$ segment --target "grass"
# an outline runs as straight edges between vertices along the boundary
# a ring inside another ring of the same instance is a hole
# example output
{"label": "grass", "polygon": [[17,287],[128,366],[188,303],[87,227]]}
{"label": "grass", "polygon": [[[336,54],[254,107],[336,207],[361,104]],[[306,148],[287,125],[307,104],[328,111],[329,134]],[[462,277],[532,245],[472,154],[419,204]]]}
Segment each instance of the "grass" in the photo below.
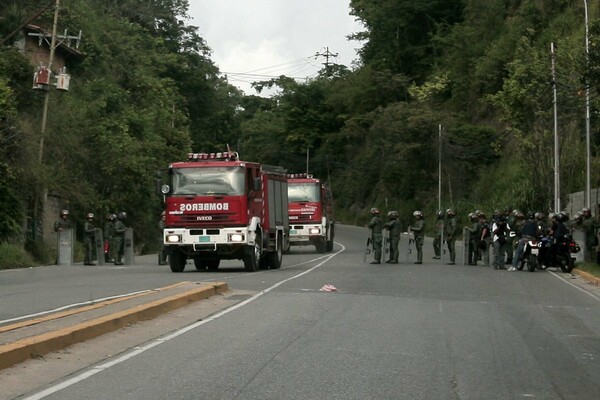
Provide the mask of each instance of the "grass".
{"label": "grass", "polygon": [[17,245],[6,243],[2,243],[0,246],[0,269],[4,269],[27,268],[32,267],[38,265],[33,259],[30,254],[25,251],[22,247]]}
{"label": "grass", "polygon": [[586,272],[597,277],[600,277],[600,267],[597,263],[583,262],[585,263],[580,263],[576,264],[576,268],[578,269]]}

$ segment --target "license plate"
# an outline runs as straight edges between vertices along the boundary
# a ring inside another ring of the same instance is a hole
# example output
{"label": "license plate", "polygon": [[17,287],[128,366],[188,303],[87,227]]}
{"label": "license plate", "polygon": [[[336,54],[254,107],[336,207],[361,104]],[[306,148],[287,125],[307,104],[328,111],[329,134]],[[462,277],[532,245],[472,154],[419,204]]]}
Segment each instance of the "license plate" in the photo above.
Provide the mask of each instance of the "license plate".
{"label": "license plate", "polygon": [[210,237],[208,236],[200,236],[199,238],[199,242],[206,243],[206,242],[210,242]]}
{"label": "license plate", "polygon": [[531,249],[531,254],[536,255],[538,255],[539,251],[540,250],[536,247]]}
{"label": "license plate", "polygon": [[291,230],[290,231],[290,235],[294,235],[297,234],[297,230],[293,230],[295,229]]}

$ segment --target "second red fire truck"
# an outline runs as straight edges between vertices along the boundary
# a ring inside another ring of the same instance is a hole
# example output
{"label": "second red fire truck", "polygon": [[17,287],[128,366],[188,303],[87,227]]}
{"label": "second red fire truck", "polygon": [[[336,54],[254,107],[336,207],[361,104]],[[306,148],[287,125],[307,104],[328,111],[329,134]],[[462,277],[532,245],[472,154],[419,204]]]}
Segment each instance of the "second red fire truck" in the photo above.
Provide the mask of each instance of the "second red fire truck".
{"label": "second red fire truck", "polygon": [[318,253],[329,252],[333,250],[335,222],[333,208],[333,198],[330,188],[318,179],[309,174],[288,174],[289,219],[290,223],[290,237],[289,244],[293,246],[314,245]]}
{"label": "second red fire truck", "polygon": [[169,164],[167,180],[159,187],[165,201],[166,226],[163,232],[164,244],[168,250],[170,268],[174,272],[183,272],[188,259],[193,259],[196,269],[218,270],[221,260],[232,259],[242,260],[246,271],[255,271],[259,268],[281,268],[283,249],[288,248],[289,230],[287,177],[284,168],[239,160],[237,152],[228,151],[221,153],[189,153],[187,161]]}

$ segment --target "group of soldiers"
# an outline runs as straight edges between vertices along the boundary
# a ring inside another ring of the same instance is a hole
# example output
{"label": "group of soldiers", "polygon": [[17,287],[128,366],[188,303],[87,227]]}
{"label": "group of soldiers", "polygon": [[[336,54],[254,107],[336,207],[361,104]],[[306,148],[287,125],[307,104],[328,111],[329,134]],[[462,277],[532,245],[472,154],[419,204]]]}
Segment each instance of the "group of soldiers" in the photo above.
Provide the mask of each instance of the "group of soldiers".
{"label": "group of soldiers", "polygon": [[[528,221],[535,221],[536,233],[557,235],[552,231],[554,221],[562,220],[570,231],[577,230],[583,231],[585,239],[585,252],[584,257],[586,261],[594,261],[595,249],[598,245],[598,236],[599,222],[593,218],[590,208],[584,208],[571,219],[566,212],[546,214],[539,212],[526,214],[508,207],[502,211],[496,210],[489,220],[484,212],[477,210],[468,215],[470,224],[465,227],[468,264],[475,265],[481,260],[485,266],[490,266],[490,256],[493,251],[493,258],[492,262],[495,268],[502,269],[504,264],[513,264],[513,256],[522,235],[521,232]],[[385,263],[398,264],[399,253],[398,246],[402,229],[397,211],[389,211],[388,222],[382,221],[379,208],[371,208],[371,219],[367,226],[371,230],[370,243],[372,243],[374,259],[370,264],[381,264],[384,250],[389,252],[389,258]],[[438,212],[433,241],[434,259],[441,259],[444,242],[447,246],[449,259],[448,264],[453,266],[456,261],[456,239],[460,234],[456,212],[452,209]],[[422,210],[413,211],[414,222],[408,229],[415,244],[417,260],[414,264],[423,264],[423,244],[425,232],[425,223]],[[387,240],[388,248],[384,249],[384,236]]]}
{"label": "group of soldiers", "polygon": [[[367,226],[371,231],[370,243],[372,243],[374,259],[370,264],[381,264],[383,251],[389,251],[389,259],[384,263],[394,264],[398,264],[399,254],[399,249],[398,249],[402,228],[397,210],[388,212],[388,222],[382,222],[379,208],[372,208],[370,212],[372,217]],[[423,211],[418,210],[413,212],[414,222],[407,230],[413,235],[411,241],[414,241],[417,259],[414,264],[423,264],[423,246],[425,234],[425,223]],[[446,232],[446,238],[451,254],[451,264],[455,263],[454,238],[454,232]],[[436,251],[434,258],[440,258],[439,252],[441,244],[440,240],[434,239],[434,247]],[[448,223],[456,228],[456,222],[451,218]],[[384,249],[384,235],[387,240],[386,249]],[[456,214],[451,214],[453,218]]]}
{"label": "group of soldiers", "polygon": [[[117,214],[107,214],[103,228],[104,248],[104,257],[106,263],[113,263],[116,265],[123,265],[122,259],[124,254],[124,239],[126,228],[125,224],[126,216],[126,212],[120,212]],[[96,219],[94,213],[89,212],[84,223],[84,265],[95,265],[96,254],[95,240],[96,242]],[[54,227],[55,232],[59,232],[67,229],[71,229],[71,223],[68,217],[70,213],[65,209],[59,213],[59,219],[55,222]]]}

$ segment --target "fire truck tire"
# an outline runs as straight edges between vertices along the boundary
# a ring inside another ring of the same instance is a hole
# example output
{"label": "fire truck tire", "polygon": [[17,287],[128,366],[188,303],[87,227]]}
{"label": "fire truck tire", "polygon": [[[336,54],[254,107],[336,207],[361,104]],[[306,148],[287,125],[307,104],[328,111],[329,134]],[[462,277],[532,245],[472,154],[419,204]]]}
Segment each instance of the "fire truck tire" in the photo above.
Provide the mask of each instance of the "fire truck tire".
{"label": "fire truck tire", "polygon": [[209,259],[211,260],[206,260],[206,263],[208,270],[213,271],[217,271],[219,267],[220,263],[220,260],[218,259]]}
{"label": "fire truck tire", "polygon": [[207,266],[207,264],[206,260],[197,257],[195,258],[194,259],[194,264],[197,270],[202,271],[206,270]]}
{"label": "fire truck tire", "polygon": [[335,225],[331,224],[329,230],[330,230],[329,235],[329,239],[327,240],[326,251],[329,252],[333,251],[334,241],[334,226]]}
{"label": "fire truck tire", "polygon": [[259,267],[261,255],[261,246],[262,240],[258,235],[255,242],[254,246],[246,246],[244,253],[244,258],[243,258],[245,270],[251,272],[256,272]]}
{"label": "fire truck tire", "polygon": [[172,249],[170,253],[168,258],[171,271],[176,273],[181,272],[185,269],[186,261],[186,256],[182,252],[177,249]]}
{"label": "fire truck tire", "polygon": [[278,269],[282,266],[283,250],[283,242],[282,244],[283,239],[282,235],[278,235],[276,247],[276,250],[267,254],[267,262],[270,269]]}
{"label": "fire truck tire", "polygon": [[325,237],[321,237],[315,242],[315,246],[317,253],[325,253],[327,248],[327,242]]}

